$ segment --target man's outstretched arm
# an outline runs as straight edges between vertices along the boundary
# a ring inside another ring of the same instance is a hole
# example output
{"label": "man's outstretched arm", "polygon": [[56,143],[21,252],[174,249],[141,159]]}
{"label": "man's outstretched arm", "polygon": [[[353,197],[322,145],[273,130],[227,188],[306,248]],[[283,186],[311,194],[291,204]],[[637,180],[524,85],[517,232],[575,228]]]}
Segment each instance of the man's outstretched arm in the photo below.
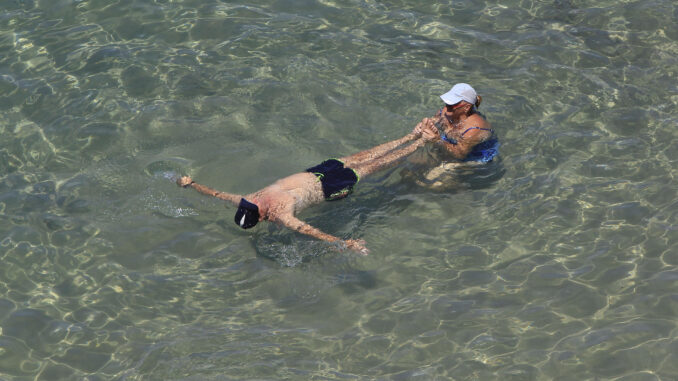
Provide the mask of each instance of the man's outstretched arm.
{"label": "man's outstretched arm", "polygon": [[[297,232],[311,236],[315,238],[329,242],[343,242],[340,238],[327,234],[305,222],[300,220],[291,214],[286,214],[282,216],[279,216],[274,220]],[[345,240],[344,242],[348,248],[356,251],[363,255],[367,255],[370,251],[364,246],[365,242],[361,240]]]}
{"label": "man's outstretched arm", "polygon": [[238,205],[242,197],[243,196],[217,191],[204,185],[199,184],[195,182],[188,176],[184,176],[177,180],[177,184],[182,187],[186,188],[190,187],[194,189],[200,193],[218,198],[223,200],[232,202],[234,205]]}

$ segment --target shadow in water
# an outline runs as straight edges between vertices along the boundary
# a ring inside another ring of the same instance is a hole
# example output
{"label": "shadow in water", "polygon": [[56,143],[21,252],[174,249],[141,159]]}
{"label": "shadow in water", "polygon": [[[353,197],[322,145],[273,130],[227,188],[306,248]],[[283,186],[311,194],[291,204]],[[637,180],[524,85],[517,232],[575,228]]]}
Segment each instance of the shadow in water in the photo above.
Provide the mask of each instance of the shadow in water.
{"label": "shadow in water", "polygon": [[317,240],[302,235],[271,223],[267,223],[258,230],[254,236],[254,245],[257,255],[264,258],[273,260],[285,267],[294,267],[318,257],[334,253],[340,250],[340,245]]}
{"label": "shadow in water", "polygon": [[428,191],[445,192],[456,193],[460,191],[469,190],[484,189],[489,188],[500,179],[502,178],[506,171],[502,161],[501,156],[488,163],[473,163],[443,162],[433,167],[421,164],[409,164],[399,172],[403,183],[412,185],[409,187],[413,193],[419,193],[416,188]]}

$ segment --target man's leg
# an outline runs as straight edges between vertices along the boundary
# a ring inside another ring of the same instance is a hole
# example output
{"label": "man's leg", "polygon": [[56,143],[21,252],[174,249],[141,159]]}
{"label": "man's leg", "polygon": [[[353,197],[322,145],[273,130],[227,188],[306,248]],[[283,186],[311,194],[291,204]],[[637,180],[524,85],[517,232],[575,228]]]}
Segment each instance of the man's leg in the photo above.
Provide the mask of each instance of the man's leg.
{"label": "man's leg", "polygon": [[347,166],[353,169],[357,173],[360,178],[362,178],[375,172],[383,170],[394,164],[399,160],[411,154],[426,143],[423,139],[419,139],[414,143],[402,148],[390,152],[382,156],[372,160],[367,160],[352,166],[347,164]]}
{"label": "man's leg", "polygon": [[381,157],[386,155],[387,153],[408,142],[415,140],[420,137],[413,133],[410,133],[401,138],[385,143],[364,151],[345,157],[339,159],[345,164],[345,166],[353,168],[364,163],[372,162]]}

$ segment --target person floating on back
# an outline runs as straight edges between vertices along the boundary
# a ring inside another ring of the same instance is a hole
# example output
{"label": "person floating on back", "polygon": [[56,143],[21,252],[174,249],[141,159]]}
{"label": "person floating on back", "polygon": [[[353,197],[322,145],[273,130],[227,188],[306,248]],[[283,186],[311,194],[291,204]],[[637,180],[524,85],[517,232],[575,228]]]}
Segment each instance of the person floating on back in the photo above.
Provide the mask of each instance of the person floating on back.
{"label": "person floating on back", "polygon": [[[258,191],[244,196],[218,191],[197,183],[188,176],[184,176],[177,180],[177,184],[183,187],[190,187],[201,193],[229,201],[238,207],[234,219],[235,223],[243,229],[254,227],[258,222],[265,220],[279,223],[295,231],[329,242],[342,241],[338,237],[328,234],[298,219],[295,214],[308,206],[319,203],[325,200],[330,201],[342,199],[352,192],[356,183],[362,178],[378,171],[385,169],[401,159],[412,153],[427,142],[440,138],[430,130],[424,131],[423,124],[419,123],[412,132],[401,138],[353,155],[337,159],[329,159],[318,165],[281,179]],[[343,241],[347,247],[365,255],[369,252],[363,240],[348,239]]]}

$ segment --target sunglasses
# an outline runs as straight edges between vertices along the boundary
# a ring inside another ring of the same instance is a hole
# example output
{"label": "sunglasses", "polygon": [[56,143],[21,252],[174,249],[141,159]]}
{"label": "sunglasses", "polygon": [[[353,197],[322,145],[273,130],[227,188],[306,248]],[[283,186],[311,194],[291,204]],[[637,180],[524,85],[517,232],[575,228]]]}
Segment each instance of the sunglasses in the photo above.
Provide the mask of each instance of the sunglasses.
{"label": "sunglasses", "polygon": [[455,109],[463,106],[463,101],[461,101],[453,105],[450,105],[446,104],[445,106],[449,112],[453,111]]}

